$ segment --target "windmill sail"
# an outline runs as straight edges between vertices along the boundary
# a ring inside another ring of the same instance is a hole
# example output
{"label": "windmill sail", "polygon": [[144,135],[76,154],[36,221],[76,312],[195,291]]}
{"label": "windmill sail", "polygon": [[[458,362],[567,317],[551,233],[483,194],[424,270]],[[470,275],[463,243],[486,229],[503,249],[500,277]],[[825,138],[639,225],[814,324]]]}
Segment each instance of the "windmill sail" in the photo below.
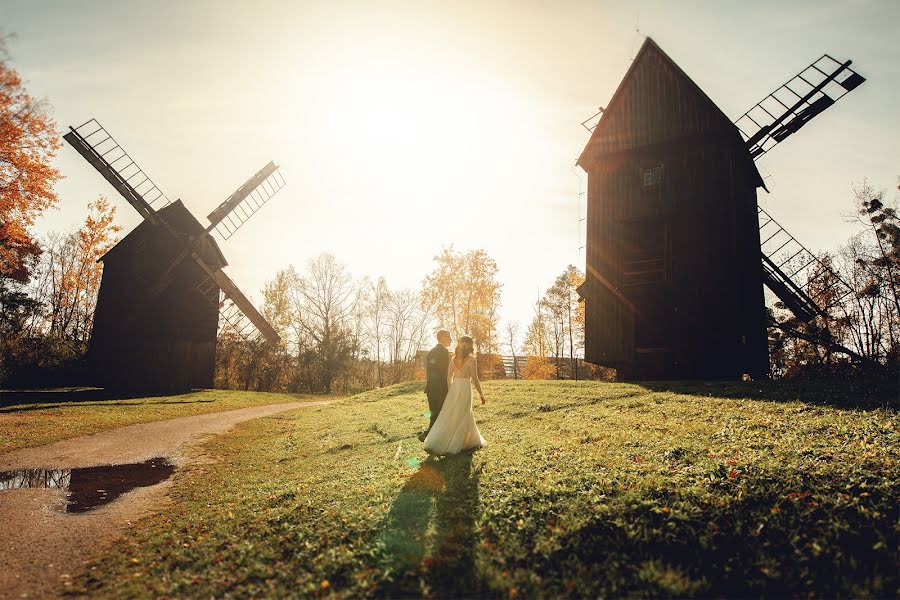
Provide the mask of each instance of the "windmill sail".
{"label": "windmill sail", "polygon": [[171,203],[169,199],[108,132],[94,118],[76,128],[72,128],[62,137],[73,147],[112,184],[115,189],[146,219],[157,224],[155,211]]}
{"label": "windmill sail", "polygon": [[745,140],[754,160],[797,131],[807,123],[864,82],[865,78],[850,68],[852,61],[840,62],[825,53],[821,58],[815,61],[743,114],[735,123]]}
{"label": "windmill sail", "polygon": [[769,288],[800,320],[809,321],[819,315],[825,316],[830,308],[836,305],[852,292],[852,288],[835,273],[830,266],[806,248],[762,208],[758,207],[764,282]]}
{"label": "windmill sail", "polygon": [[224,239],[228,239],[256,212],[286,184],[277,166],[271,161],[241,186],[207,217],[210,222],[207,231],[215,230]]}
{"label": "windmill sail", "polygon": [[[866,79],[850,68],[852,61],[841,62],[825,54],[740,116],[735,122],[754,161],[773,147],[796,132],[848,93],[863,83]],[[762,208],[758,206],[762,265],[765,284],[799,320],[809,322],[817,316],[826,316],[828,310],[853,291],[832,269],[804,246]]]}
{"label": "windmill sail", "polygon": [[213,302],[219,303],[219,289],[225,297],[225,301],[221,303],[220,321],[228,325],[235,333],[248,340],[254,340],[260,335],[272,344],[280,342],[280,336],[237,287],[234,283],[221,269],[208,272],[208,278],[198,285],[197,289]]}

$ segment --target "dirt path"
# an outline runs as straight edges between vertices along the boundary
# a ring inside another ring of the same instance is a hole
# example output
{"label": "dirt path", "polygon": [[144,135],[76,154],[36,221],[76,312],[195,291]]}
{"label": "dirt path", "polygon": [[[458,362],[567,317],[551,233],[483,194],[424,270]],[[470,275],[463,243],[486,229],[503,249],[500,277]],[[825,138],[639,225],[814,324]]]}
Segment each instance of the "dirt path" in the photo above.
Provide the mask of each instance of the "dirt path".
{"label": "dirt path", "polygon": [[[99,555],[137,518],[157,511],[166,503],[166,494],[171,484],[168,480],[150,487],[137,488],[109,504],[83,514],[67,514],[59,510],[64,501],[64,491],[47,489],[24,489],[0,491],[0,598],[41,598],[58,596],[87,562]],[[177,465],[184,465],[188,459],[180,452],[186,445],[225,431],[240,422],[299,408],[327,404],[331,401],[315,401],[277,404],[133,425],[37,447],[17,450],[0,456],[0,471],[30,468],[47,468],[62,469],[137,462],[165,455]]]}

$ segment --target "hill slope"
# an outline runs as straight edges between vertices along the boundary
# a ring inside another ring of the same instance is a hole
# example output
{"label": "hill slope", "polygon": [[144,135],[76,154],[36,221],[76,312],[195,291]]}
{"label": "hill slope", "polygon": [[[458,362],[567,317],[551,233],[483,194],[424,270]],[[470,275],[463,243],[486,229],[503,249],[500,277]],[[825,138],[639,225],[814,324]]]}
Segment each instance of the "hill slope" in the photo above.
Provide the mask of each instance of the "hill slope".
{"label": "hill slope", "polygon": [[132,536],[77,585],[84,591],[99,595],[242,596],[338,595],[348,597],[417,595],[442,596],[755,595],[894,596],[897,592],[900,423],[896,410],[839,408],[825,402],[848,404],[849,389],[814,389],[781,383],[636,385],[589,382],[487,382],[488,406],[476,408],[476,418],[490,446],[476,453],[439,460],[429,459],[414,436],[426,422],[420,383],[405,384],[352,397],[335,404],[246,423],[202,447],[217,462],[191,467],[176,475],[173,504],[164,514],[141,522]]}

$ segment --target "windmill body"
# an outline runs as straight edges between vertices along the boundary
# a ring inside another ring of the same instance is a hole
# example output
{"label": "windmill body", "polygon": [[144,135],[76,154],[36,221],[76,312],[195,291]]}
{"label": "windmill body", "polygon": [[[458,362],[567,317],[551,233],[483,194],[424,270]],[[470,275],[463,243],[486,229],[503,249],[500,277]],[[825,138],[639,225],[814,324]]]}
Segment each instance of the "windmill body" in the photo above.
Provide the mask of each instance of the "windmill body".
{"label": "windmill body", "polygon": [[[767,324],[803,336],[804,325],[820,320],[808,331],[816,331],[816,339],[858,359],[828,332],[828,311],[853,289],[757,204],[756,189],[765,187],[753,162],[866,81],[850,67],[851,61],[840,62],[826,54],[786,82],[732,123],[706,94],[648,37],[597,124],[577,163],[588,173],[586,281],[578,290],[585,303],[585,359],[591,362],[616,367],[628,378],[735,378],[745,374],[757,377],[768,375]],[[762,285],[768,287],[795,317],[779,323],[768,319]]]}
{"label": "windmill body", "polygon": [[220,323],[245,340],[279,343],[280,337],[222,269],[227,263],[212,233],[227,240],[285,184],[276,165],[270,162],[252,176],[207,217],[211,223],[204,228],[179,200],[172,204],[148,175],[97,121],[92,119],[62,136],[146,219],[100,259],[104,265],[88,355],[91,376],[104,387],[141,391],[175,391],[213,387],[217,333]]}
{"label": "windmill body", "polygon": [[[176,258],[181,246],[167,230],[144,221],[101,258],[104,265],[88,355],[89,370],[98,384],[108,388],[151,390],[184,390],[213,387],[219,308],[195,289],[207,276],[195,261],[182,261],[169,273],[170,284],[150,303],[142,301],[152,294],[151,285]],[[199,253],[206,263],[222,269],[227,263],[218,245],[179,200],[159,210],[159,214],[183,236],[200,236]]]}
{"label": "windmill body", "polygon": [[585,303],[585,357],[588,361],[618,368],[628,378],[719,378],[766,374],[768,365],[756,190],[763,183],[736,127],[700,89],[653,41],[648,38],[600,119],[578,162],[588,175],[586,280],[581,290]]}

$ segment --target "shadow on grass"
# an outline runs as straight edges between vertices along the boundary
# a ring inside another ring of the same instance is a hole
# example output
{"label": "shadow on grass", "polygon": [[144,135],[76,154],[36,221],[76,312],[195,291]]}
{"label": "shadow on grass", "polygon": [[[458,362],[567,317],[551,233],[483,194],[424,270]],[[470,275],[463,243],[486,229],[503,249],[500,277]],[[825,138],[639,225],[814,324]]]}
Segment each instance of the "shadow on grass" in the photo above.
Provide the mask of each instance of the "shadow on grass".
{"label": "shadow on grass", "polygon": [[480,593],[481,587],[474,568],[474,554],[477,541],[475,522],[478,511],[478,472],[472,469],[472,452],[466,452],[459,455],[438,459],[431,457],[425,461],[406,483],[393,504],[384,522],[381,535],[383,553],[380,559],[382,571],[389,574],[388,580],[381,584],[379,593],[388,597],[469,597]]}
{"label": "shadow on grass", "polygon": [[[35,404],[54,404],[75,402],[80,403],[100,402],[110,400],[121,400],[147,398],[174,398],[180,396],[187,396],[193,392],[177,392],[173,393],[157,392],[128,392],[120,390],[111,390],[100,388],[61,388],[49,390],[28,390],[6,391],[0,392],[0,407],[14,407],[18,405]],[[43,406],[34,408],[16,409],[19,410],[32,410],[58,407],[56,406]],[[175,401],[159,401],[152,404],[163,404],[176,403]],[[211,402],[214,400],[193,400],[189,402]],[[93,404],[85,404],[86,407]],[[108,406],[112,404],[104,403]]]}
{"label": "shadow on grass", "polygon": [[880,408],[900,409],[900,388],[896,377],[874,376],[863,378],[803,379],[751,381],[645,381],[633,383],[649,390],[699,396],[708,396],[733,399],[747,399],[774,402],[792,402],[797,401],[809,404],[846,409],[870,410]]}
{"label": "shadow on grass", "polygon": [[[733,483],[723,469],[710,484],[723,490],[742,488],[743,494],[726,503],[710,502],[713,497],[668,490],[649,490],[611,495],[605,514],[589,517],[586,523],[559,538],[550,552],[537,552],[507,563],[507,567],[544,576],[546,596],[602,597],[611,595],[621,597],[891,597],[898,583],[896,544],[890,541],[899,515],[893,490],[876,485],[877,478],[851,486],[836,485],[830,476],[799,476],[788,470],[752,471],[743,485]],[[853,503],[840,495],[857,497]],[[561,585],[570,580],[572,588]]]}

